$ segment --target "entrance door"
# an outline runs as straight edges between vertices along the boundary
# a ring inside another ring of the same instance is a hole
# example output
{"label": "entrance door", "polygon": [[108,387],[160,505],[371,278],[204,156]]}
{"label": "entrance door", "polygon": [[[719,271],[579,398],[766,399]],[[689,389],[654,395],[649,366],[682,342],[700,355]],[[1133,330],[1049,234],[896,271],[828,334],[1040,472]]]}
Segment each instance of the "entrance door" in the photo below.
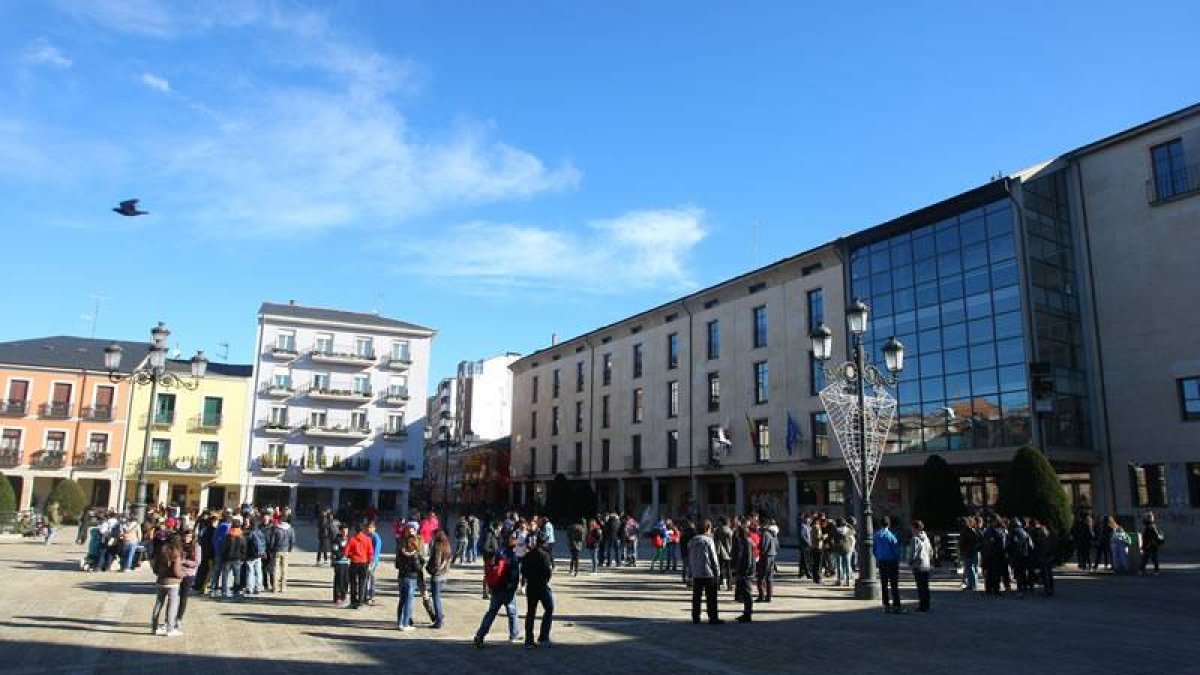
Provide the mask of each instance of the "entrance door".
{"label": "entrance door", "polygon": [[186,485],[172,485],[170,491],[170,504],[177,505],[183,507],[187,506],[186,502],[187,498],[188,489]]}

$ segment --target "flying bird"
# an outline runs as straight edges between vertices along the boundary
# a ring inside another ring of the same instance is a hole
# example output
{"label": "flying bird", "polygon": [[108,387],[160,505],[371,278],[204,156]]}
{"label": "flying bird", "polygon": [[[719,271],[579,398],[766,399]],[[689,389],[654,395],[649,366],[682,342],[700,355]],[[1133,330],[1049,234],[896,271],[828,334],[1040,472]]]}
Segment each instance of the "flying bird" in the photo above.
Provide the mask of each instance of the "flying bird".
{"label": "flying bird", "polygon": [[117,213],[124,216],[135,216],[146,215],[150,212],[137,210],[138,199],[128,199],[130,200],[121,201],[118,207],[114,207],[112,210]]}

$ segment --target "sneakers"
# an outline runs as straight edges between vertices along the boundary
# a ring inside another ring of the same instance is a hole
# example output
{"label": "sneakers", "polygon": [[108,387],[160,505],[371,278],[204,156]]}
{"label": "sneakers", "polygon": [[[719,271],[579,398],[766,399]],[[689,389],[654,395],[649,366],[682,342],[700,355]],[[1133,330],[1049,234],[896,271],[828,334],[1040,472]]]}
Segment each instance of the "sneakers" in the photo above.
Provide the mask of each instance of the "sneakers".
{"label": "sneakers", "polygon": [[523,639],[519,636],[515,637],[513,637],[509,639],[510,644],[521,644]]}
{"label": "sneakers", "polygon": [[172,629],[164,634],[168,637],[175,637],[182,636],[183,632],[177,629]]}
{"label": "sneakers", "polygon": [[537,646],[538,645],[531,641],[527,642],[525,642],[524,647],[527,650],[531,650],[536,648]]}
{"label": "sneakers", "polygon": [[752,618],[746,615],[740,615],[734,620],[738,623],[752,623]]}
{"label": "sneakers", "polygon": [[414,626],[408,625],[402,625],[397,628],[402,632],[407,632],[415,630]]}
{"label": "sneakers", "polygon": [[539,641],[538,646],[544,648],[550,648],[553,646],[551,640],[547,638],[547,639]]}
{"label": "sneakers", "polygon": [[478,649],[482,649],[484,645],[483,638],[476,636],[472,641],[473,646]]}
{"label": "sneakers", "polygon": [[152,630],[152,634],[158,636],[163,636],[167,635],[167,629],[164,625]]}

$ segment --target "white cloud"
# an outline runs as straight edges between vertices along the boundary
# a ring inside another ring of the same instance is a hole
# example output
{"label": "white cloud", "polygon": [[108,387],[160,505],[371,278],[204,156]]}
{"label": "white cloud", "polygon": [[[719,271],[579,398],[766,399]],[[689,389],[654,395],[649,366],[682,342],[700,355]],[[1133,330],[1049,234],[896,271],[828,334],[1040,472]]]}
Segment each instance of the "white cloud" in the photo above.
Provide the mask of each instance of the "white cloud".
{"label": "white cloud", "polygon": [[615,218],[591,222],[582,234],[523,225],[476,222],[453,227],[436,241],[411,242],[403,248],[417,261],[400,272],[459,280],[467,289],[491,294],[498,289],[534,287],[545,289],[566,289],[601,294],[637,288],[666,287],[674,291],[695,287],[686,265],[692,251],[704,238],[703,211],[692,206],[662,209],[631,211]]}
{"label": "white cloud", "polygon": [[36,41],[22,53],[22,61],[27,64],[46,66],[61,69],[70,68],[73,64],[73,60],[43,38]]}
{"label": "white cloud", "polygon": [[149,73],[143,73],[139,79],[145,86],[163,93],[170,93],[170,84],[165,78]]}

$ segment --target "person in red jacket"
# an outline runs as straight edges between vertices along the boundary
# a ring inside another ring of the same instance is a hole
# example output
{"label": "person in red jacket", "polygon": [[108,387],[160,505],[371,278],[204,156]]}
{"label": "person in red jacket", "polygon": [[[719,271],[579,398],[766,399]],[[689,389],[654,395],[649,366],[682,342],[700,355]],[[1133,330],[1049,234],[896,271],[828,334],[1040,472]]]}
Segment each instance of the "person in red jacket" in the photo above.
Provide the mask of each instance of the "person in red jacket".
{"label": "person in red jacket", "polygon": [[365,532],[361,526],[356,526],[354,535],[346,545],[346,556],[350,562],[350,584],[351,608],[358,609],[364,600],[364,594],[365,584],[369,567],[374,557],[374,546],[372,538]]}

